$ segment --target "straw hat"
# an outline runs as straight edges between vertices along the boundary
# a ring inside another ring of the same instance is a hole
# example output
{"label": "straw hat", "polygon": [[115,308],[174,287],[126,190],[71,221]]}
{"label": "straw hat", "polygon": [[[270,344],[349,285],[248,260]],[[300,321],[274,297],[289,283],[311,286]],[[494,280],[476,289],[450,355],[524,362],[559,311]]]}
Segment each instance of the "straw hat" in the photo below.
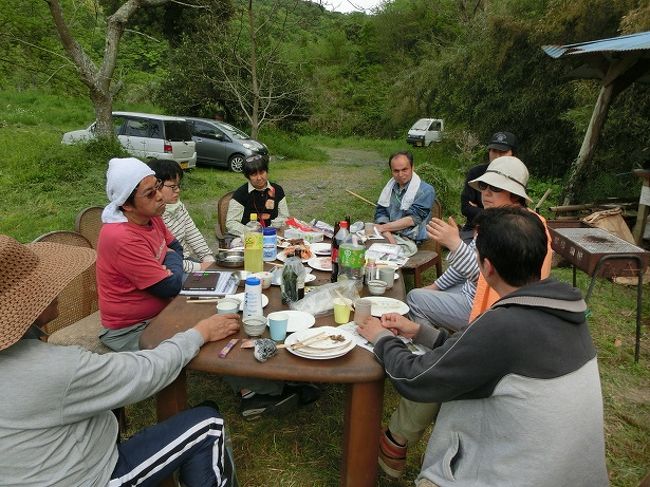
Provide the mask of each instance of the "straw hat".
{"label": "straw hat", "polygon": [[494,159],[488,166],[485,173],[479,177],[469,182],[470,187],[479,191],[478,183],[483,182],[489,185],[502,189],[511,193],[522,197],[532,202],[532,199],[527,195],[526,190],[529,177],[529,173],[526,167],[521,160],[513,156],[504,156]]}
{"label": "straw hat", "polygon": [[24,245],[5,235],[0,235],[0,350],[4,350],[19,340],[34,322],[68,284],[95,261],[95,251],[91,249],[60,244],[41,242]]}

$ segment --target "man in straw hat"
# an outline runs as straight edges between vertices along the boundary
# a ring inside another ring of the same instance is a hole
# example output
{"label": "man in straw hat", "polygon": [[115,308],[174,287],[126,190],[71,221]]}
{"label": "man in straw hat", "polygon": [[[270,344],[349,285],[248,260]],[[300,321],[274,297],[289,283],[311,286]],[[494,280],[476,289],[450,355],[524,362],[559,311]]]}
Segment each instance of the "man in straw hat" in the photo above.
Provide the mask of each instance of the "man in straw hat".
{"label": "man in straw hat", "polygon": [[0,483],[4,485],[39,486],[111,486],[132,485],[155,486],[179,468],[181,481],[187,486],[231,486],[232,463],[225,453],[224,421],[211,407],[198,407],[179,414],[162,423],[146,429],[117,445],[118,423],[110,410],[145,399],[171,383],[186,364],[196,355],[203,343],[222,339],[238,331],[240,325],[236,315],[215,315],[196,324],[194,328],[178,334],[152,350],[98,355],[77,347],[52,345],[39,340],[40,327],[57,317],[57,296],[71,280],[94,262],[96,253],[91,249],[44,242],[24,245],[5,235],[0,235],[0,391]]}
{"label": "man in straw hat", "polygon": [[161,191],[163,182],[157,179],[153,170],[136,158],[115,158],[110,160],[107,172],[106,192],[110,202],[105,208],[102,214],[103,225],[99,235],[97,247],[97,277],[100,317],[104,329],[99,338],[108,347],[116,351],[134,351],[139,349],[139,337],[146,326],[181,290],[183,279],[183,248],[167,228],[162,218],[165,208],[165,202]]}
{"label": "man in straw hat", "polygon": [[[412,400],[441,402],[442,406],[429,441],[420,473],[414,483],[418,487],[484,486],[490,485],[600,487],[608,485],[605,457],[602,400],[596,353],[585,318],[586,305],[578,289],[552,279],[541,279],[541,270],[547,254],[547,232],[541,220],[532,212],[512,206],[486,209],[478,218],[476,244],[481,275],[502,298],[464,330],[449,337],[446,331],[419,324],[395,313],[369,319],[360,326],[360,333],[374,344],[374,352],[397,391]],[[392,330],[429,348],[424,355],[414,356]]]}
{"label": "man in straw hat", "polygon": [[[406,298],[410,309],[409,318],[418,323],[427,326],[443,327],[452,331],[464,330],[468,324],[491,306],[499,297],[498,291],[490,287],[480,274],[476,256],[476,246],[473,240],[467,245],[460,237],[458,227],[452,218],[446,221],[434,217],[427,227],[429,237],[437,240],[450,250],[447,270],[432,284],[424,288],[411,290]],[[407,446],[418,441],[428,426],[435,420],[440,404],[411,401],[401,397],[397,410],[392,415],[388,426],[380,436],[380,466],[391,477],[399,478],[406,465]],[[480,192],[485,208],[509,207],[525,207],[527,201],[531,201],[526,192],[529,173],[522,161],[512,155],[493,159],[484,174],[469,183]],[[552,252],[548,236],[546,255],[542,269],[542,277],[547,278],[550,274]]]}

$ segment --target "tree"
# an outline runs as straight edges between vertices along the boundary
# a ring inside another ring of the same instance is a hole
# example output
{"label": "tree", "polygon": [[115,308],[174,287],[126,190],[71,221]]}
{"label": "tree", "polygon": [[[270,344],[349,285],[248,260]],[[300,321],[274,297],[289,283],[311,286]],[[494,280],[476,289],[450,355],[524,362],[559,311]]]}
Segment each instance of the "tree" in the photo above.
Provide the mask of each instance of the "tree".
{"label": "tree", "polygon": [[116,65],[120,41],[130,18],[142,7],[152,7],[167,4],[172,0],[128,0],[106,19],[106,29],[103,60],[99,66],[92,59],[73,35],[67,23],[59,0],[44,0],[48,5],[58,35],[65,51],[74,64],[81,82],[86,85],[95,111],[97,123],[96,128],[97,135],[101,137],[108,137],[113,136],[112,116],[111,115],[113,98],[120,88],[120,83],[114,83],[113,75]]}
{"label": "tree", "polygon": [[220,46],[211,58],[217,69],[218,77],[209,76],[209,78],[235,99],[250,125],[252,138],[257,138],[260,127],[265,123],[278,122],[294,115],[301,106],[299,100],[304,90],[287,75],[295,70],[282,58],[282,50],[290,29],[299,17],[293,17],[302,2],[299,0],[289,3],[274,2],[265,13],[265,18],[258,22],[252,0],[248,0],[246,9],[242,12],[237,26],[231,33],[227,42],[221,43],[212,43],[212,47]]}

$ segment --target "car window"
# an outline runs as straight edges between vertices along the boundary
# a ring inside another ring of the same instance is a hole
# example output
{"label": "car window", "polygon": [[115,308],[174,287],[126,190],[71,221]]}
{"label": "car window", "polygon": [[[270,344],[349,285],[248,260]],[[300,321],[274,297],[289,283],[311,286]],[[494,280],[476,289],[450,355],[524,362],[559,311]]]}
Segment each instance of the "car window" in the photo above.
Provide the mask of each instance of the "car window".
{"label": "car window", "polygon": [[238,139],[245,140],[250,139],[250,137],[245,133],[233,126],[229,124],[224,123],[220,123],[219,126],[221,127],[226,131],[233,137]]}
{"label": "car window", "polygon": [[149,120],[148,122],[147,120],[149,127],[149,138],[163,139],[164,137],[162,130],[162,122],[155,120]]}
{"label": "car window", "polygon": [[190,129],[186,121],[164,121],[165,131],[165,138],[170,141],[191,141],[191,134]]}
{"label": "car window", "polygon": [[217,130],[212,126],[205,123],[196,121],[193,125],[192,135],[213,139],[217,139]]}
{"label": "car window", "polygon": [[113,116],[113,126],[115,135],[119,135],[122,131],[122,127],[124,126],[125,122],[125,118],[121,116]]}
{"label": "car window", "polygon": [[419,119],[412,127],[413,130],[424,130],[426,131],[430,122],[426,119]]}
{"label": "car window", "polygon": [[149,125],[146,120],[136,119],[129,119],[126,123],[126,135],[130,136],[143,137],[147,137],[149,132]]}
{"label": "car window", "polygon": [[438,121],[433,121],[430,127],[429,126],[429,131],[440,131],[441,129],[441,123]]}

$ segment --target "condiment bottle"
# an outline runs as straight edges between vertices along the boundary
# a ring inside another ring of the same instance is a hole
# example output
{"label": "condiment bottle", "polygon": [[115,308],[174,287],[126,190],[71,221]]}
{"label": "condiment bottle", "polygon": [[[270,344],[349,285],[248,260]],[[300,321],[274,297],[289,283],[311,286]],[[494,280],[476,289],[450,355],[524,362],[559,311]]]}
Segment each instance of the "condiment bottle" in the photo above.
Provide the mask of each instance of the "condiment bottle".
{"label": "condiment bottle", "polygon": [[272,227],[267,227],[263,229],[263,260],[266,262],[270,262],[276,259],[277,255],[277,230]]}
{"label": "condiment bottle", "polygon": [[252,316],[259,316],[263,315],[262,300],[262,292],[260,279],[253,276],[251,276],[246,279],[245,284],[244,303],[242,320]]}

